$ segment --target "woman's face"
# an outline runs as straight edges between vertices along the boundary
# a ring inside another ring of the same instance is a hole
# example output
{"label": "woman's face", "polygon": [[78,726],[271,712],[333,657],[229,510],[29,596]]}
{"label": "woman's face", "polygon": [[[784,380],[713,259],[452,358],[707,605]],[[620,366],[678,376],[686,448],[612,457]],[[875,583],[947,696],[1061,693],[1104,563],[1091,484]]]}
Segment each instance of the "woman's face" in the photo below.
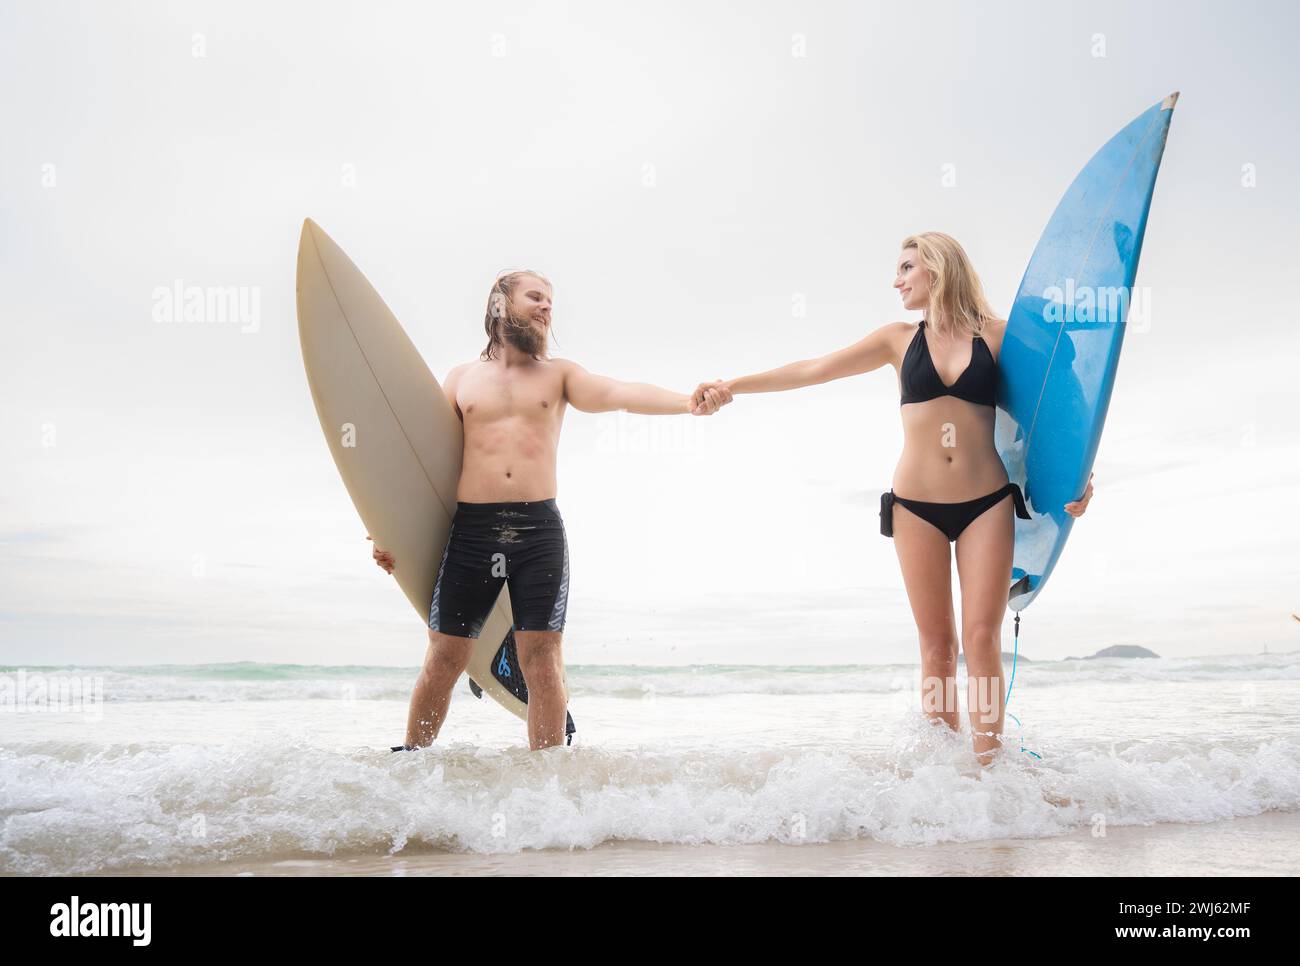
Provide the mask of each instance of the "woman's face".
{"label": "woman's face", "polygon": [[894,287],[899,290],[902,300],[902,307],[906,310],[924,310],[928,304],[930,284],[928,271],[919,263],[918,251],[914,246],[903,250],[899,257]]}

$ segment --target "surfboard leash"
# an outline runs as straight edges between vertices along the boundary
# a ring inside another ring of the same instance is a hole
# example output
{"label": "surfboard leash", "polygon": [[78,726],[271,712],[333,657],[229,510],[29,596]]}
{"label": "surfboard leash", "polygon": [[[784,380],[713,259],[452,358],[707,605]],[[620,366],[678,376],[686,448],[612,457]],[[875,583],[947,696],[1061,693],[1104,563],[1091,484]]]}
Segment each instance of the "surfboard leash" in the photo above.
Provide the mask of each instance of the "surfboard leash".
{"label": "surfboard leash", "polygon": [[[1018,644],[1020,625],[1020,611],[1015,611],[1014,636],[1013,663],[1012,672],[1005,701],[1004,708],[1008,705],[1014,683],[1018,654]],[[1042,756],[1035,752],[1025,748],[1021,737],[1020,751],[1028,754],[1042,761]],[[1023,725],[1015,715],[1007,711],[1007,715],[1015,722],[1023,736]]]}

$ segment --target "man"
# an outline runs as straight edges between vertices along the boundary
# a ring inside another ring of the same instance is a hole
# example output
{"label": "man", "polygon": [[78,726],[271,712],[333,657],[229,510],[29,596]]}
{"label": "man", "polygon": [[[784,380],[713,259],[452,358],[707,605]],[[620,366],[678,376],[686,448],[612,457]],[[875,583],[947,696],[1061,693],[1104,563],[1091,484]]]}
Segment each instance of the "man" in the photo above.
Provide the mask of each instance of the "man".
{"label": "man", "polygon": [[[564,742],[567,704],[560,651],[568,593],[568,553],[564,527],[556,503],[556,454],[566,405],[591,414],[618,410],[647,415],[711,415],[733,398],[720,383],[696,389],[700,400],[648,384],[623,382],[592,374],[573,361],[548,357],[553,293],[549,281],[534,271],[503,273],[491,288],[485,319],[488,343],[479,360],[453,367],[442,388],[464,426],[463,463],[457,491],[458,507],[436,581],[429,619],[429,647],[411,699],[405,749],[431,745],[446,717],[453,687],[468,665],[474,643],[504,582],[510,595],[519,663],[528,689],[528,730],[530,747],[535,750]],[[390,574],[396,564],[390,554],[376,547],[372,557]]]}

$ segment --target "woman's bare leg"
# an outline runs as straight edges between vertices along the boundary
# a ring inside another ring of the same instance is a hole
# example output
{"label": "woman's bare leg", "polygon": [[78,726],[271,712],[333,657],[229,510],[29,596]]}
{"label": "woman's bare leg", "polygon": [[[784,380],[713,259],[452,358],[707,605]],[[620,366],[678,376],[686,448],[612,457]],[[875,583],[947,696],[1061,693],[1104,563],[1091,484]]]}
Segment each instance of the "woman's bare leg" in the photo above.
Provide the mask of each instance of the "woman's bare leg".
{"label": "woman's bare leg", "polygon": [[894,542],[919,637],[921,660],[923,711],[934,720],[941,720],[955,731],[959,729],[956,680],[958,643],[952,597],[950,544],[945,534],[896,502],[893,506],[893,530]]}
{"label": "woman's bare leg", "polygon": [[1001,658],[1001,626],[1006,609],[1014,545],[1014,503],[1008,495],[1002,501],[979,516],[957,538],[956,551],[962,606],[962,645],[966,660],[968,679],[968,705],[975,754],[982,764],[991,764],[1000,748],[1004,722],[1005,683]]}

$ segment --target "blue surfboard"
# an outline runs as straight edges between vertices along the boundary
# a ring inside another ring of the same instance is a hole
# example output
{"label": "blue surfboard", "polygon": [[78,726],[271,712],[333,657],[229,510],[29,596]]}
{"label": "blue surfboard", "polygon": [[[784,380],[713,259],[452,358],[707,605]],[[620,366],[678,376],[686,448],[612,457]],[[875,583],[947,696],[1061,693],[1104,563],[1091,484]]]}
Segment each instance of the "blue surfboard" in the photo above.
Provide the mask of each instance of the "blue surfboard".
{"label": "blue surfboard", "polygon": [[1000,380],[994,439],[1011,481],[1022,485],[1032,520],[1015,519],[1015,545],[1009,606],[1018,613],[1040,593],[1060,556],[1074,520],[1062,506],[1082,496],[1095,459],[1115,379],[1151,199],[1177,97],[1177,91],[1136,118],[1103,146],[1079,173],[1056,208],[1032,256],[1010,313],[999,361]]}

